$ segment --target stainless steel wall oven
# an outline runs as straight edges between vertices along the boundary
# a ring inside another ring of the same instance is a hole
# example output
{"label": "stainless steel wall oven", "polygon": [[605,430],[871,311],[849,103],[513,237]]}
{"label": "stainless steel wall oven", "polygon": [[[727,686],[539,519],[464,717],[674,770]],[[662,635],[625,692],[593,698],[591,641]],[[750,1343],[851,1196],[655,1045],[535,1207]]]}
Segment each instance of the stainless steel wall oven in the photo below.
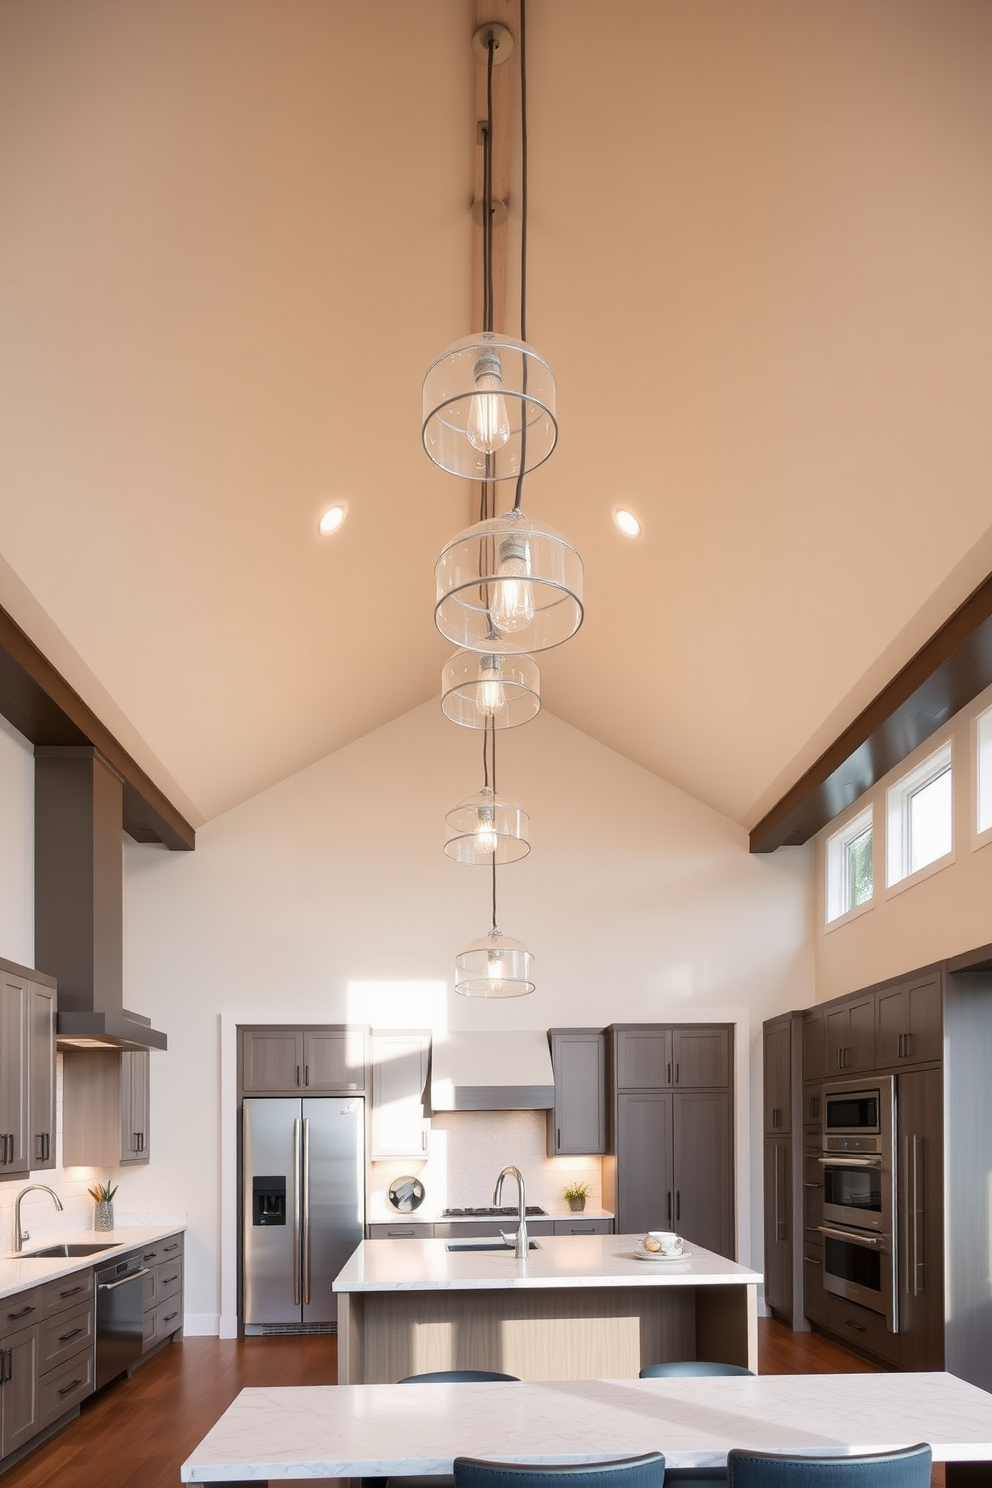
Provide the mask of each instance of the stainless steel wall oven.
{"label": "stainless steel wall oven", "polygon": [[895,1079],[891,1076],[867,1076],[864,1080],[831,1083],[823,1086],[823,1223],[820,1227],[824,1242],[823,1280],[825,1289],[882,1314],[891,1332],[898,1332],[897,1290],[898,1272],[896,1249]]}

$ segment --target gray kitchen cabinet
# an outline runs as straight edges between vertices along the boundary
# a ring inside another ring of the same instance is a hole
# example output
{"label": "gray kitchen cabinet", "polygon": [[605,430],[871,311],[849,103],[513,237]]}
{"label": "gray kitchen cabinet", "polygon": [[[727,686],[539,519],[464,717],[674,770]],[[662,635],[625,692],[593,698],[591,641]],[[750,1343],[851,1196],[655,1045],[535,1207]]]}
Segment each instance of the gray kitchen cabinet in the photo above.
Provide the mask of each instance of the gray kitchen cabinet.
{"label": "gray kitchen cabinet", "polygon": [[902,1233],[898,1238],[899,1366],[906,1370],[929,1370],[943,1367],[943,1193],[944,1189],[942,1073],[939,1069],[905,1071],[898,1076],[897,1135],[898,1190],[901,1195]]}
{"label": "gray kitchen cabinet", "polygon": [[605,1235],[613,1233],[613,1220],[605,1218],[595,1218],[583,1219],[577,1215],[570,1218],[554,1219],[554,1235]]}
{"label": "gray kitchen cabinet", "polygon": [[124,1165],[136,1165],[149,1163],[150,1053],[146,1050],[125,1050],[120,1053],[120,1148],[119,1164]]}
{"label": "gray kitchen cabinet", "polygon": [[304,1090],[315,1094],[361,1092],[365,1090],[368,1053],[368,1028],[336,1025],[316,1026],[264,1025],[241,1027],[240,1032],[239,1086],[242,1094],[294,1095]]}
{"label": "gray kitchen cabinet", "polygon": [[434,1224],[430,1222],[415,1222],[405,1223],[399,1221],[392,1223],[386,1222],[369,1224],[369,1239],[425,1239],[434,1237]]}
{"label": "gray kitchen cabinet", "polygon": [[142,1264],[148,1273],[143,1279],[143,1331],[142,1354],[147,1355],[161,1345],[182,1335],[183,1321],[183,1275],[184,1271],[183,1234],[179,1232],[151,1245],[142,1254]]}
{"label": "gray kitchen cabinet", "polygon": [[680,1089],[727,1088],[730,1081],[730,1031],[726,1025],[678,1026],[672,1028],[672,1084]]}
{"label": "gray kitchen cabinet", "polygon": [[63,1161],[66,1166],[115,1167],[121,1165],[137,1165],[149,1162],[149,1082],[150,1056],[148,1050],[78,1049],[66,1048],[63,1054]]}
{"label": "gray kitchen cabinet", "polygon": [[[461,1238],[498,1238],[505,1234],[515,1234],[518,1222],[516,1214],[495,1219],[457,1222],[438,1221],[433,1224],[434,1237],[447,1240]],[[549,1218],[532,1218],[528,1216],[527,1221],[528,1235],[532,1238],[554,1234],[554,1222]]]}
{"label": "gray kitchen cabinet", "polygon": [[941,1060],[943,1051],[942,976],[939,969],[924,976],[911,978],[900,984],[879,989],[876,993],[876,1065],[879,1070]]}
{"label": "gray kitchen cabinet", "polygon": [[425,1092],[428,1079],[431,1036],[429,1030],[373,1031],[371,1039],[372,1063],[371,1137],[370,1160],[397,1159],[425,1160],[429,1151],[430,1121],[425,1116]]}
{"label": "gray kitchen cabinet", "polygon": [[818,1081],[827,1077],[826,1015],[823,1007],[803,1011],[803,1076],[806,1081]]}
{"label": "gray kitchen cabinet", "polygon": [[670,1229],[674,1223],[674,1190],[672,1116],[672,1094],[661,1091],[622,1092],[617,1095],[615,1117],[615,1197],[613,1203],[619,1233],[643,1233],[651,1229]]}
{"label": "gray kitchen cabinet", "polygon": [[790,1177],[791,1142],[786,1138],[766,1137],[764,1141],[764,1296],[766,1304],[778,1318],[790,1318],[792,1314],[793,1239],[790,1222],[793,1195]]}
{"label": "gray kitchen cabinet", "polygon": [[0,1177],[23,1177],[29,1170],[28,1128],[29,1070],[28,1053],[29,983],[24,977],[5,970],[0,975]]}
{"label": "gray kitchen cabinet", "polygon": [[873,992],[843,1001],[842,1005],[829,1007],[825,1014],[826,1046],[826,1077],[848,1075],[873,1070],[875,1066],[875,998]]}
{"label": "gray kitchen cabinet", "polygon": [[665,1027],[616,1025],[612,1028],[614,1064],[613,1070],[614,1088],[618,1090],[647,1090],[668,1088],[672,1082],[672,1029]]}
{"label": "gray kitchen cabinet", "polygon": [[[37,1321],[27,1323],[18,1330],[0,1332],[0,1457],[5,1457],[21,1448],[42,1429],[38,1364],[40,1348],[40,1331]],[[19,1305],[13,1311],[29,1309],[35,1315],[38,1307],[25,1302],[18,1295],[7,1300]]]}
{"label": "gray kitchen cabinet", "polygon": [[802,1070],[804,1031],[802,1014],[794,1011],[766,1021],[763,1026],[764,1194],[764,1297],[773,1314],[797,1331],[807,1331],[803,1302],[803,1253],[804,1227]]}
{"label": "gray kitchen cabinet", "polygon": [[607,1150],[607,1122],[606,1039],[603,1030],[576,1028],[559,1028],[548,1031],[555,1084],[555,1104],[547,1119],[547,1155],[603,1155]]}
{"label": "gray kitchen cabinet", "polygon": [[56,1050],[55,1040],[56,998],[54,987],[33,981],[29,985],[28,1026],[29,1123],[28,1127],[29,1167],[34,1172],[52,1169],[56,1167],[56,1093],[55,1084]]}
{"label": "gray kitchen cabinet", "polygon": [[791,1127],[792,1059],[793,1031],[788,1016],[766,1021],[763,1030],[764,1081],[763,1088],[764,1129],[766,1135],[790,1133]]}

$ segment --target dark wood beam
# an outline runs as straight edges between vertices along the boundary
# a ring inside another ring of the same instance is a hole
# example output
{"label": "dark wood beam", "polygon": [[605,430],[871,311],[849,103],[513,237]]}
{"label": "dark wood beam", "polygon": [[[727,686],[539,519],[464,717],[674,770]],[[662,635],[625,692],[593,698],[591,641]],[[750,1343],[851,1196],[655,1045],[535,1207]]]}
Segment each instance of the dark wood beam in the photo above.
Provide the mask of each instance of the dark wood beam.
{"label": "dark wood beam", "polygon": [[123,780],[123,829],[138,842],[159,842],[173,850],[193,850],[196,832],[15,622],[0,607],[0,714],[35,746],[94,746]]}
{"label": "dark wood beam", "polygon": [[992,683],[992,575],[985,580],[750,833],[750,852],[770,852],[783,845],[798,845],[804,843],[906,757],[951,717]]}

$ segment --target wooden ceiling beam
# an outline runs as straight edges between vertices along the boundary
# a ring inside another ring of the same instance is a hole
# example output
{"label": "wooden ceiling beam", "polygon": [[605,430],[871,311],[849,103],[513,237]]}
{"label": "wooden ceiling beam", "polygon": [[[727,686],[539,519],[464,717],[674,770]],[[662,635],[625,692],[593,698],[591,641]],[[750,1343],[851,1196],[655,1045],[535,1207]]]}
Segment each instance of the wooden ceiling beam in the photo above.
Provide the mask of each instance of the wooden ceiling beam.
{"label": "wooden ceiling beam", "polygon": [[751,831],[750,852],[770,852],[783,845],[803,844],[904,759],[950,717],[964,707],[992,683],[992,576],[988,577]]}
{"label": "wooden ceiling beam", "polygon": [[173,850],[192,850],[195,846],[195,830],[6,612],[0,607],[0,714],[33,745],[56,746],[93,745],[123,781],[123,829],[139,842],[159,842]]}

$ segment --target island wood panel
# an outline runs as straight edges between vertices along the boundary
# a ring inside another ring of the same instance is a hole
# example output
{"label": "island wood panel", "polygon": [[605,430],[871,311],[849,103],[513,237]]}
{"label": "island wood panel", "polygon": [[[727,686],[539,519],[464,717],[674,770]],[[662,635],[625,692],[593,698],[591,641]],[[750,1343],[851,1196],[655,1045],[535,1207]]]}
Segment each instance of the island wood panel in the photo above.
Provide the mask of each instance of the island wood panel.
{"label": "island wood panel", "polygon": [[705,1358],[757,1368],[756,1287],[743,1285],[650,1288],[598,1287],[533,1289],[391,1291],[339,1294],[338,1339],[338,1383],[392,1383],[412,1373],[455,1368],[493,1369],[530,1380],[636,1377],[641,1367],[661,1360]]}

